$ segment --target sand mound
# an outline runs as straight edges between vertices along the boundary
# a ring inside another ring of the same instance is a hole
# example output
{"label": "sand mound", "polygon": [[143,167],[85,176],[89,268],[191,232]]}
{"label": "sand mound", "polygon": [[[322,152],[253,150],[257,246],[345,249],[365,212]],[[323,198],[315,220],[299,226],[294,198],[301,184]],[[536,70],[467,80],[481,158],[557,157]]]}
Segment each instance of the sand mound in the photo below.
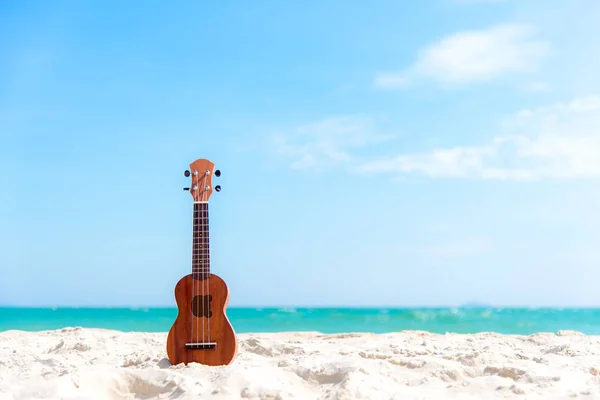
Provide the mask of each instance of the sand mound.
{"label": "sand mound", "polygon": [[463,399],[518,398],[537,399],[600,398],[600,338],[569,331],[522,336],[487,333],[471,335],[437,335],[424,332],[407,332],[381,335],[365,334],[324,335],[317,333],[239,334],[239,355],[231,366],[213,368],[195,364],[172,366],[165,357],[166,333],[130,333],[93,329],[67,328],[62,330],[33,333],[10,331],[0,333],[0,399],[185,399],[207,397],[213,399],[332,399]]}

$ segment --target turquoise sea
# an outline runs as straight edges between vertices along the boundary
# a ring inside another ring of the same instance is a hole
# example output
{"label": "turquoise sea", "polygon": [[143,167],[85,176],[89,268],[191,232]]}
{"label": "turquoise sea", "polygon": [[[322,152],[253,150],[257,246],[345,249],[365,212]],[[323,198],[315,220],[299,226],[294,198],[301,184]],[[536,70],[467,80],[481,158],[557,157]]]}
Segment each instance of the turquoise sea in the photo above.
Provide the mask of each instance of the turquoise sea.
{"label": "turquoise sea", "polygon": [[[562,329],[575,330],[588,334],[600,334],[600,309],[584,308],[536,308],[379,308],[228,308],[228,316],[237,333],[295,331],[319,331],[325,333],[356,332],[371,332],[380,333],[407,330],[423,330],[438,333],[452,332],[459,333],[471,333],[489,331],[507,334],[529,334],[542,331],[555,332]],[[0,331],[17,329],[31,331],[50,330],[73,326],[113,329],[124,331],[167,332],[177,315],[176,308],[0,308]]]}

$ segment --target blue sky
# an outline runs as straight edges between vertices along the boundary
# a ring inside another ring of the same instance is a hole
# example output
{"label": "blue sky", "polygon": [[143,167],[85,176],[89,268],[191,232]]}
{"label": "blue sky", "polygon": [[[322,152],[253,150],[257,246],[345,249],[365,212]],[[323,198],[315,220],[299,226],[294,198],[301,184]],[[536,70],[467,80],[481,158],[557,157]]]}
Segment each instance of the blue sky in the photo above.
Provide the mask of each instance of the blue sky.
{"label": "blue sky", "polygon": [[600,305],[600,253],[600,95],[598,1],[573,0],[568,2],[480,0],[380,1],[327,1],[319,2],[167,2],[65,1],[2,1],[0,13],[0,305],[173,305],[173,288],[179,278],[191,271],[191,197],[181,189],[189,183],[182,173],[195,158],[210,158],[222,172],[222,192],[210,197],[212,270],[227,280],[231,293],[230,306],[350,305],[377,306],[454,305],[473,300],[503,305]]}

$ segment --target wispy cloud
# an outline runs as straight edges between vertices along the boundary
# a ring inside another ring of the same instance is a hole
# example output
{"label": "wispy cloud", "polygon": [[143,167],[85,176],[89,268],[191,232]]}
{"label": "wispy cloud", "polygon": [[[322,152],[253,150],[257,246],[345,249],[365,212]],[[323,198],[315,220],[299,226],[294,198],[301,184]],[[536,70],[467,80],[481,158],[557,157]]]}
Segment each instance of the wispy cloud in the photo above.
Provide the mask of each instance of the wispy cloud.
{"label": "wispy cloud", "polygon": [[364,163],[357,168],[358,172],[377,173],[390,173],[400,175],[418,173],[434,178],[492,179],[511,180],[537,180],[546,178],[557,179],[600,178],[600,96],[589,96],[535,109],[525,109],[505,120],[504,125],[505,135],[494,137],[487,144],[434,149],[430,152],[417,154],[402,154],[396,157]]}
{"label": "wispy cloud", "polygon": [[547,82],[539,81],[533,81],[535,82],[530,82],[523,85],[523,89],[527,92],[547,92],[551,90],[551,86]]}
{"label": "wispy cloud", "polygon": [[343,164],[353,159],[352,150],[391,139],[393,135],[377,133],[373,131],[373,121],[370,117],[362,116],[342,116],[338,117],[332,117],[312,123],[300,126],[288,133],[272,136],[272,141],[278,154],[291,158],[291,167],[297,169],[315,168]]}
{"label": "wispy cloud", "polygon": [[411,66],[403,70],[395,72],[384,72],[376,75],[374,81],[376,88],[391,89],[401,87],[418,79],[429,79],[446,84],[461,84],[487,81],[505,74],[512,73],[532,72],[537,70],[539,63],[549,52],[550,47],[548,43],[535,38],[535,30],[529,26],[513,24],[505,24],[482,30],[473,30],[456,33],[428,46],[421,50],[415,63]]}
{"label": "wispy cloud", "polygon": [[469,237],[449,242],[432,245],[427,246],[425,249],[428,253],[436,256],[447,257],[461,257],[470,256],[483,253],[489,251],[492,247],[492,243],[490,239],[485,237]]}
{"label": "wispy cloud", "polygon": [[510,0],[453,0],[454,4],[465,5],[485,4],[489,4],[504,3],[508,2]]}

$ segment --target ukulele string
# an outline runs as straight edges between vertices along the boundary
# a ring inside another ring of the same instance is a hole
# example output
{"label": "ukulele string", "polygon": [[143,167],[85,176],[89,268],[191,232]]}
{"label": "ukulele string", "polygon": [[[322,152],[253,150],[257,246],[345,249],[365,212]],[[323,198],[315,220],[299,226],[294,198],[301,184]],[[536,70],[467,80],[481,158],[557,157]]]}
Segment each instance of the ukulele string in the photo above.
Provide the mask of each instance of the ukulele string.
{"label": "ukulele string", "polygon": [[198,240],[199,244],[199,260],[200,260],[198,272],[198,283],[202,308],[200,314],[200,318],[198,322],[199,327],[198,330],[200,333],[200,320],[202,324],[200,340],[197,342],[204,343],[205,330],[204,323],[205,298],[203,283],[204,259],[203,243],[204,241],[204,222],[203,218],[205,182],[206,182],[206,174],[204,174],[201,181],[204,189],[200,192],[201,194],[198,205],[198,222],[199,236]]}
{"label": "ukulele string", "polygon": [[208,203],[207,201],[205,212],[205,219],[204,219],[206,226],[205,232],[206,232],[205,244],[206,264],[206,273],[207,297],[207,308],[208,308],[206,317],[207,321],[208,341],[210,344],[210,303],[211,305],[210,296],[210,271],[209,273],[210,265],[210,248],[209,225],[209,221]]}
{"label": "ukulele string", "polygon": [[200,209],[201,209],[202,220],[201,251],[202,256],[201,271],[201,276],[200,276],[202,288],[202,311],[201,315],[202,321],[202,343],[206,342],[205,341],[205,323],[204,318],[206,310],[204,281],[205,277],[205,266],[206,262],[205,257],[205,246],[204,248],[206,231],[205,226],[205,208],[207,204],[205,203],[206,199],[206,182],[207,176],[205,172],[203,182],[202,201]]}
{"label": "ukulele string", "polygon": [[[202,306],[202,309],[199,310],[201,316],[203,311],[204,305],[204,300],[202,291],[200,286],[201,282],[201,274],[203,262],[202,251],[202,232],[203,232],[201,214],[202,207],[202,203],[201,203],[203,191],[200,191],[198,198],[196,217],[197,231],[197,239],[196,256],[198,261],[196,271],[196,281],[198,285],[198,294],[201,298],[197,306]],[[203,343],[203,335],[204,333],[202,329],[202,336],[200,337],[200,317],[196,317],[197,328],[197,332],[196,343]],[[204,180],[200,180],[198,176],[198,190],[203,190],[200,187],[200,183]]]}
{"label": "ukulele string", "polygon": [[[196,287],[196,283],[198,264],[197,239],[198,241],[198,209],[196,201],[197,201],[197,195],[194,196],[193,225],[193,244],[192,248],[193,254],[192,282],[192,301],[195,302],[198,294]],[[194,317],[192,314],[192,326],[190,343],[194,343],[197,342],[198,333],[199,333],[197,328],[194,336],[194,327],[198,325],[194,323]],[[196,182],[192,185],[197,187],[198,183],[198,178],[196,175]],[[193,303],[192,307],[197,309]]]}
{"label": "ukulele string", "polygon": [[[192,225],[192,283],[191,281],[192,287],[191,289],[192,293],[192,311],[194,307],[195,290],[194,281],[195,262],[196,258],[195,253],[195,215],[196,213],[195,198],[193,193],[194,179],[192,174],[192,184],[190,189],[192,194],[193,200]],[[192,317],[191,321],[190,338],[190,343],[193,343],[194,333],[194,326],[193,319]],[[193,317],[193,312],[191,316]]]}

